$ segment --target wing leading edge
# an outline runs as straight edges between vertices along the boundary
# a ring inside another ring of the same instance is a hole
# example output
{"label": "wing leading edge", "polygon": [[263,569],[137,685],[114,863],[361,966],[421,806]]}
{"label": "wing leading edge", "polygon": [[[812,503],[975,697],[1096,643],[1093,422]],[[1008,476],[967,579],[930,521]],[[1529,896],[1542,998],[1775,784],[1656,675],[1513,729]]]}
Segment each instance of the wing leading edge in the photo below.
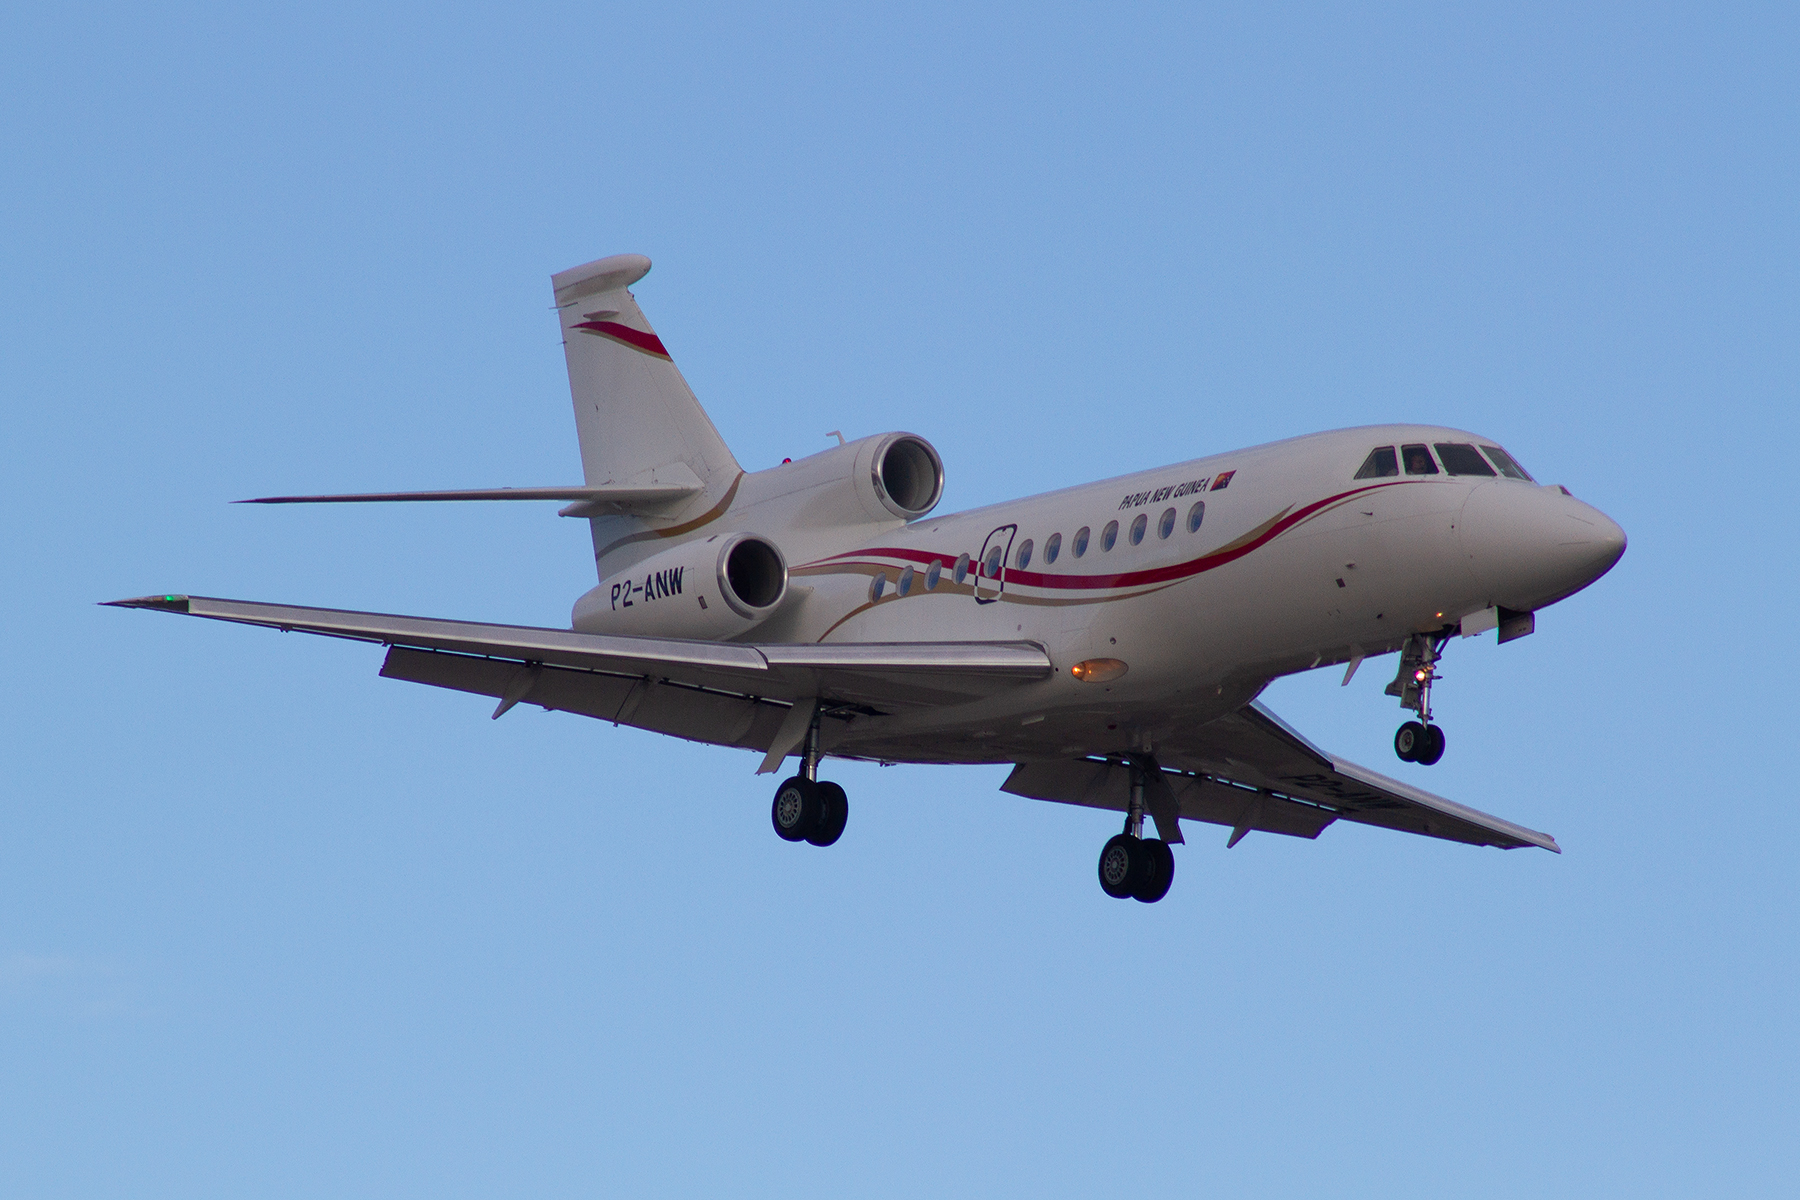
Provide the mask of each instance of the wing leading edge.
{"label": "wing leading edge", "polygon": [[[1347,820],[1471,844],[1510,848],[1534,846],[1561,853],[1553,837],[1418,789],[1323,751],[1257,702],[1202,727],[1179,746],[1159,747],[1158,756],[1183,818],[1233,827],[1233,843],[1251,830],[1314,838],[1335,820]],[[1034,798],[1124,811],[1127,805],[1130,772],[1124,764],[1106,759],[1020,763],[1003,786],[1004,791]]]}
{"label": "wing leading edge", "polygon": [[817,698],[845,704],[891,707],[966,702],[1052,673],[1045,649],[1032,642],[857,643],[853,644],[720,643],[614,635],[168,594],[111,602],[113,606],[151,609],[246,624],[378,643],[392,647],[384,675],[521,701],[508,690],[518,666],[535,668],[541,686],[575,702],[585,688],[599,698],[556,706],[624,722],[603,698],[618,684],[648,681],[745,700],[789,702]]}

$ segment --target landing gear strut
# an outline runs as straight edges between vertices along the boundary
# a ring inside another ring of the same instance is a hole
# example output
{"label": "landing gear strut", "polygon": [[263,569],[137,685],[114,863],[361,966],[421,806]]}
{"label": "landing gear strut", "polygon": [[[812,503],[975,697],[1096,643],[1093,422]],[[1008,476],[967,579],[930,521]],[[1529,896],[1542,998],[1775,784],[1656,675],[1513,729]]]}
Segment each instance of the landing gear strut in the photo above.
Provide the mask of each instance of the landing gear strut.
{"label": "landing gear strut", "polygon": [[1430,700],[1432,686],[1437,677],[1437,665],[1450,633],[1441,632],[1434,634],[1415,634],[1410,637],[1402,651],[1399,674],[1386,690],[1387,694],[1397,696],[1402,707],[1416,711],[1420,720],[1404,722],[1397,731],[1394,740],[1395,752],[1401,760],[1432,766],[1443,757],[1446,741],[1442,728],[1432,723]]}
{"label": "landing gear strut", "polygon": [[1174,857],[1167,841],[1143,838],[1145,768],[1135,760],[1130,763],[1130,794],[1124,831],[1105,843],[1098,864],[1099,881],[1104,893],[1116,899],[1133,898],[1145,903],[1155,903],[1167,894],[1174,875]]}
{"label": "landing gear strut", "polygon": [[818,780],[820,714],[815,710],[808,732],[799,774],[783,782],[777,789],[772,805],[771,817],[775,832],[784,840],[796,842],[803,840],[815,846],[829,846],[839,839],[846,825],[848,812],[847,795],[842,787],[834,783]]}

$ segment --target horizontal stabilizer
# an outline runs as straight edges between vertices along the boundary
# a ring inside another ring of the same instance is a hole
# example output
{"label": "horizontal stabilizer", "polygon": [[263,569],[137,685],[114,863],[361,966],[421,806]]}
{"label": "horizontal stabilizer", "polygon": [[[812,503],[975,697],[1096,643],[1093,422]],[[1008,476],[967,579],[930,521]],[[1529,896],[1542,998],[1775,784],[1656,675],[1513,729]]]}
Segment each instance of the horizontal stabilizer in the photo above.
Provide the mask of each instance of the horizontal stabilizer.
{"label": "horizontal stabilizer", "polygon": [[240,501],[235,503],[278,504],[456,501],[572,501],[590,505],[605,504],[636,506],[665,504],[684,499],[703,490],[697,482],[693,484],[666,484],[502,488],[263,497]]}

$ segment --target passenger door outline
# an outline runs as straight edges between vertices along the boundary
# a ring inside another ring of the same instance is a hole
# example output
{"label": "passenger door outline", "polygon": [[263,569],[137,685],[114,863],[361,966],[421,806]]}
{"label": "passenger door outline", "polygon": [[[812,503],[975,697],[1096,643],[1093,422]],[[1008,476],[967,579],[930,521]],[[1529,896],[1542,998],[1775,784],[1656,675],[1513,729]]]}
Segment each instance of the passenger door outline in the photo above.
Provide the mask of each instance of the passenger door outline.
{"label": "passenger door outline", "polygon": [[[993,529],[982,544],[981,551],[974,564],[973,593],[977,604],[990,604],[999,600],[1003,592],[1014,539],[1017,531],[1017,524],[1008,524]],[[992,595],[983,596],[983,583],[987,576],[987,560],[991,550],[997,545],[1002,548],[998,569],[991,581]]]}

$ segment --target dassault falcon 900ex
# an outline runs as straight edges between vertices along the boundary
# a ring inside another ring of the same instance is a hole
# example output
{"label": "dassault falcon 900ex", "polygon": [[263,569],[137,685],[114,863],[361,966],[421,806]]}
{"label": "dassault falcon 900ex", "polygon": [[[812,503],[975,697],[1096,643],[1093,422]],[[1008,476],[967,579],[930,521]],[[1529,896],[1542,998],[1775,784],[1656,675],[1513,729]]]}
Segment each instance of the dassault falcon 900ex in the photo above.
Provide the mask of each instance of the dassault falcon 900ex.
{"label": "dassault falcon 900ex", "polygon": [[913,763],[1014,763],[1003,790],[1025,797],[1123,811],[1124,829],[1101,849],[1098,879],[1107,896],[1155,902],[1169,890],[1182,818],[1230,827],[1230,846],[1253,830],[1310,838],[1341,819],[1479,845],[1559,849],[1551,837],[1450,801],[1322,751],[1255,700],[1274,677],[1345,662],[1345,684],[1366,657],[1399,652],[1399,670],[1388,690],[1411,715],[1394,737],[1400,759],[1429,766],[1446,748],[1430,702],[1439,660],[1449,640],[1493,631],[1502,643],[1533,632],[1535,611],[1576,593],[1614,566],[1627,545],[1621,527],[1559,486],[1541,486],[1493,438],[1439,426],[1385,425],[1314,434],[948,516],[931,516],[945,486],[941,456],[923,437],[902,431],[845,442],[806,459],[748,473],[728,450],[628,289],[651,269],[647,257],[619,254],[553,276],[585,478],[581,486],[265,498],[257,503],[556,499],[590,526],[599,584],[576,601],[567,631],[165,594],[116,604],[386,644],[382,676],[498,698],[495,718],[522,702],[760,754],[765,774],[798,755],[798,772],[775,789],[771,820],[780,838],[825,847],[840,838],[849,811],[844,789],[817,776],[825,757]]}

